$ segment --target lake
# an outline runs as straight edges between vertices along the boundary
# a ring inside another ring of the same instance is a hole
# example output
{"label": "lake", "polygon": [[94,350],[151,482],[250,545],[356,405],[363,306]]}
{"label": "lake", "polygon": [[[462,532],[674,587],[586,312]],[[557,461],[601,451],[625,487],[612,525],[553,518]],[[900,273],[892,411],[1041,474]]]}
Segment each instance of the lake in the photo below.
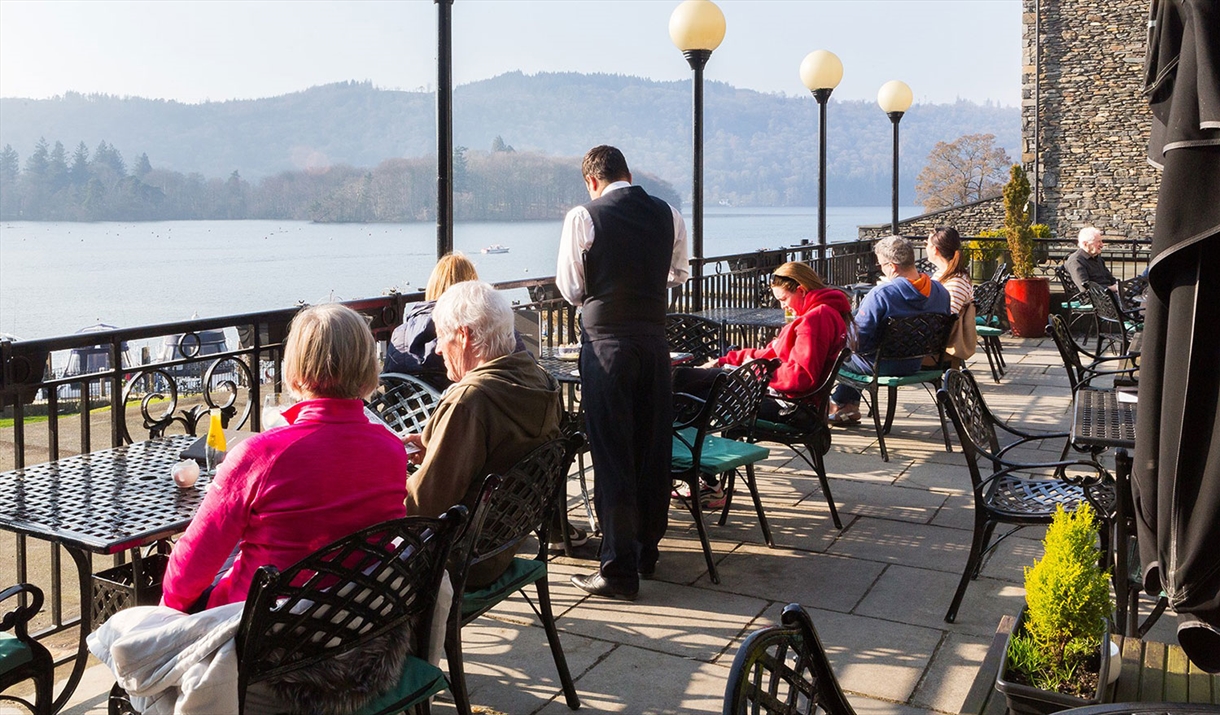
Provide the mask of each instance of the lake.
{"label": "lake", "polygon": [[[394,290],[422,289],[435,262],[436,224],[318,224],[296,221],[179,221],[128,223],[73,223],[7,222],[0,225],[0,331],[25,339],[67,334],[97,322],[124,327],[287,307],[299,302],[363,298]],[[561,220],[507,222],[463,222],[455,225],[454,246],[473,260],[482,278],[493,282],[554,275]],[[706,207],[704,223],[705,255],[714,256],[816,241],[817,208],[754,208]],[[827,235],[830,242],[855,241],[857,225],[883,223],[890,219],[890,207],[847,207],[827,209]],[[481,254],[481,248],[502,243],[509,253]],[[919,206],[901,209],[903,218],[923,213]]]}

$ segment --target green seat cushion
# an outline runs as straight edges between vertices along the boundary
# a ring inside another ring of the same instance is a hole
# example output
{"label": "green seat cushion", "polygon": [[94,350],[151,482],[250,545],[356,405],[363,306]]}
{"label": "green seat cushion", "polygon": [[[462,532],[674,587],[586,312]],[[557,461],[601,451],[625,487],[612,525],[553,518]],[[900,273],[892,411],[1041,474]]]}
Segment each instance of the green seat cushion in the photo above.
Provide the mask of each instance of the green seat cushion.
{"label": "green seat cushion", "polygon": [[768,433],[775,433],[796,435],[800,435],[802,431],[787,423],[757,419],[755,423],[756,430]]}
{"label": "green seat cushion", "polygon": [[15,636],[9,633],[0,633],[0,674],[6,673],[32,661],[33,657],[32,650]]}
{"label": "green seat cushion", "polygon": [[880,376],[877,383],[881,386],[899,386],[917,384],[928,382],[939,382],[943,375],[944,370],[922,370],[913,374],[904,376]]}
{"label": "green seat cushion", "polygon": [[840,377],[854,382],[869,383],[872,381],[872,376],[855,372],[845,367],[840,369],[839,374]]}
{"label": "green seat cushion", "polygon": [[398,684],[391,690],[375,698],[362,708],[356,711],[355,715],[371,715],[387,712],[397,713],[408,708],[447,688],[449,683],[440,669],[417,657],[408,654]]}
{"label": "green seat cushion", "polygon": [[989,325],[993,327],[998,327],[1000,323],[1000,319],[999,316],[991,316],[990,320],[985,317],[981,316],[976,318],[976,326],[985,326]]}
{"label": "green seat cushion", "polygon": [[1090,303],[1086,303],[1079,301],[1065,301],[1060,304],[1061,308],[1085,312],[1092,311],[1093,307]]}
{"label": "green seat cushion", "polygon": [[[699,471],[708,474],[714,474],[730,470],[766,459],[769,455],[769,449],[758,445],[709,435],[705,437],[700,458]],[[675,436],[672,441],[672,467],[676,470],[690,469],[692,465],[692,453],[685,443]],[[698,433],[693,427],[679,431],[682,437],[688,441],[693,441]]]}
{"label": "green seat cushion", "polygon": [[995,327],[979,326],[976,330],[977,335],[981,337],[998,337],[1003,333],[1000,329]]}
{"label": "green seat cushion", "polygon": [[547,576],[546,563],[535,559],[514,558],[507,569],[495,582],[477,590],[464,592],[462,602],[462,621],[495,605],[525,586]]}

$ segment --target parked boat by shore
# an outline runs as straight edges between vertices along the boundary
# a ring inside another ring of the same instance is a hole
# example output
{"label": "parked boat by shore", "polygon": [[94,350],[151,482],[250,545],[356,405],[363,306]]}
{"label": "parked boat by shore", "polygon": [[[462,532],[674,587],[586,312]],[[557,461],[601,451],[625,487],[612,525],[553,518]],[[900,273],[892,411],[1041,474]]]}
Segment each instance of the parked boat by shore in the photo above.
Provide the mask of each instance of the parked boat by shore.
{"label": "parked boat by shore", "polygon": [[509,248],[501,244],[492,244],[480,250],[482,254],[501,254],[509,252]]}

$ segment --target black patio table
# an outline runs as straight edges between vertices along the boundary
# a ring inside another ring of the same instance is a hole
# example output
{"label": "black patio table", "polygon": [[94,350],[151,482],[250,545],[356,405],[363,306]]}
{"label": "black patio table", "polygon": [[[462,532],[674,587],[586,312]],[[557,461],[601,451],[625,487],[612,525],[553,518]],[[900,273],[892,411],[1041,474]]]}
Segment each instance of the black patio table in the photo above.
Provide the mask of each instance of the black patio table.
{"label": "black patio table", "polygon": [[1117,495],[1113,528],[1115,558],[1113,579],[1116,595],[1116,620],[1125,635],[1135,635],[1137,630],[1138,609],[1128,609],[1130,589],[1138,587],[1131,585],[1129,560],[1132,531],[1129,521],[1135,515],[1130,480],[1133,461],[1129,451],[1135,447],[1135,425],[1136,403],[1119,399],[1119,390],[1084,387],[1078,390],[1074,398],[1071,438],[1076,446],[1115,448],[1115,486]]}
{"label": "black patio table", "polygon": [[210,477],[202,473],[193,488],[179,488],[171,477],[172,466],[180,460],[179,454],[197,438],[189,435],[177,435],[66,458],[0,473],[0,529],[63,545],[76,564],[80,588],[80,640],[71,675],[53,704],[53,711],[60,711],[74,692],[86,667],[88,653],[85,639],[92,629],[91,596],[92,554],[111,555],[132,551],[135,600],[140,600],[141,562],[139,547],[184,531],[201,503]]}

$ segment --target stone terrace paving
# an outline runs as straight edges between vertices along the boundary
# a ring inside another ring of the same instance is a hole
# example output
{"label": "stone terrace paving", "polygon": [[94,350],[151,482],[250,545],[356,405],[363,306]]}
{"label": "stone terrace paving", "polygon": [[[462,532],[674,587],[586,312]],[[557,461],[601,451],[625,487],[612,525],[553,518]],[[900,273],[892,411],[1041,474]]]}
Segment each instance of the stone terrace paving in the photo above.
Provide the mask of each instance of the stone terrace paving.
{"label": "stone terrace paving", "polygon": [[[1002,544],[967,592],[955,625],[942,620],[967,555],[973,521],[969,479],[961,452],[946,453],[934,405],[923,390],[912,386],[899,391],[898,415],[888,442],[892,461],[882,463],[869,419],[855,428],[835,429],[833,448],[826,458],[832,489],[846,528],[835,531],[816,478],[791,451],[777,446],[758,472],[759,485],[778,548],[766,548],[748,494],[741,486],[726,526],[709,525],[723,583],[710,583],[695,530],[686,511],[674,507],[655,581],[642,581],[639,600],[632,603],[587,597],[568,582],[568,576],[593,569],[594,539],[573,558],[558,557],[550,566],[550,584],[562,642],[585,713],[718,713],[732,660],[745,635],[777,621],[784,605],[796,601],[808,608],[850,701],[860,715],[958,713],[1002,615],[1016,614],[1023,602],[1022,569],[1041,553],[1041,528],[1029,528]],[[520,595],[464,629],[467,680],[476,711],[514,715],[567,713],[543,630]],[[1066,432],[1070,425],[1070,397],[1065,373],[1051,339],[1025,340],[1004,337],[1009,370],[1001,385],[993,383],[981,352],[971,361],[989,405],[1000,417],[1027,428]],[[102,715],[113,678],[103,666],[90,667],[66,714]],[[1166,615],[1147,637],[1151,641],[1176,642],[1172,615]],[[584,525],[583,508],[575,495],[570,502],[575,523]],[[434,713],[454,712],[444,693],[434,706]],[[1058,441],[1039,455],[1048,461],[1058,458]]]}

